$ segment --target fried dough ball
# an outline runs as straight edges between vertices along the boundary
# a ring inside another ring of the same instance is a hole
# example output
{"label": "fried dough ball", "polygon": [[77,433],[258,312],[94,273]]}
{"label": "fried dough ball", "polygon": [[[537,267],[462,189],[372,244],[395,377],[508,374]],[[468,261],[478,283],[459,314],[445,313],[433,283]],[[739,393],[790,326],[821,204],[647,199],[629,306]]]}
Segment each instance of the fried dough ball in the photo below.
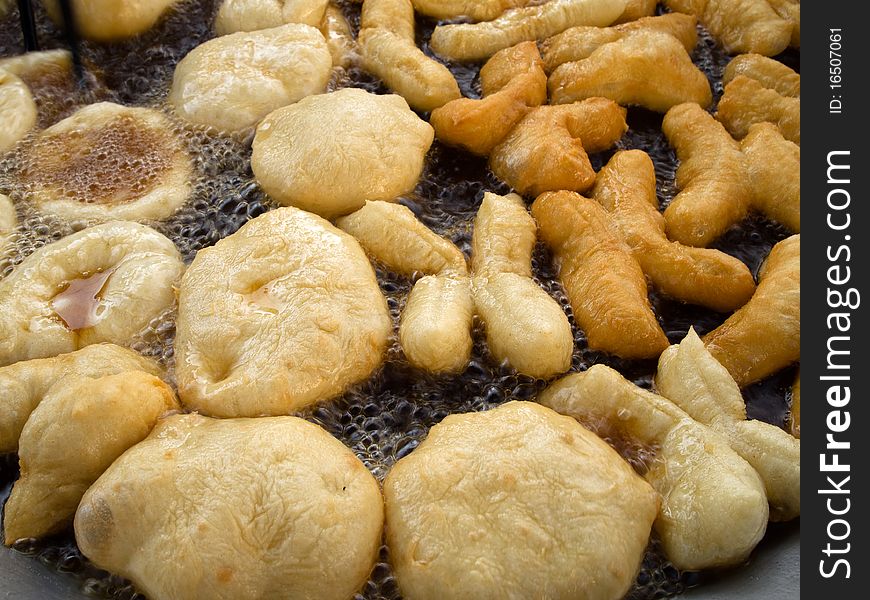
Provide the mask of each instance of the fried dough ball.
{"label": "fried dough ball", "polygon": [[149,227],[119,220],[87,228],[37,250],[18,265],[0,284],[0,365],[70,352],[101,341],[126,345],[153,320],[175,304],[175,290],[184,268],[180,255],[172,241]]}
{"label": "fried dough ball", "polygon": [[800,439],[800,375],[799,372],[792,387],[792,400],[788,423],[790,431],[795,438]]}
{"label": "fried dough ball", "polygon": [[408,297],[402,316],[399,332],[400,343],[410,363],[431,372],[459,372],[467,366],[472,348],[471,334],[473,307],[465,257],[455,245],[431,231],[406,206],[380,201],[366,202],[362,209],[337,220],[337,225],[358,240],[367,253],[390,270],[404,276],[412,276],[416,273],[425,274],[414,285]]}
{"label": "fried dough ball", "polygon": [[557,106],[542,106],[532,109],[493,150],[490,156],[490,167],[493,173],[521,194],[535,197],[544,192],[564,190],[580,192],[586,191],[595,182],[595,173],[586,152],[600,152],[609,148],[619,140],[628,128],[625,120],[626,110],[611,100],[604,98],[591,98],[576,103]]}
{"label": "fried dough ball", "polygon": [[760,82],[740,74],[727,85],[718,105],[716,117],[735,138],[741,139],[747,135],[751,125],[763,122],[770,122],[777,126],[785,138],[800,145],[800,99],[782,96],[776,91],[768,88]]}
{"label": "fried dough ball", "polygon": [[430,47],[439,55],[450,60],[461,61],[480,61],[489,58],[500,50],[514,46],[520,42],[542,40],[577,25],[606,26],[614,22],[622,13],[626,5],[626,0],[550,0],[544,3],[508,10],[494,20],[474,23],[440,25],[435,28],[430,40]]}
{"label": "fried dough ball", "polygon": [[704,341],[709,351],[730,373],[740,387],[744,387],[778,371],[800,359],[800,235],[796,234],[775,245],[759,272],[759,285],[751,300],[716,329],[705,336]]}
{"label": "fried dough ball", "polygon": [[603,351],[625,358],[655,358],[668,346],[668,342],[652,311],[648,297],[646,280],[640,267],[618,230],[611,224],[608,213],[597,203],[572,192],[548,192],[537,198],[532,206],[532,214],[540,229],[540,236],[553,252],[560,278],[572,307],[576,321],[587,336],[589,348]]}
{"label": "fried dough ball", "polygon": [[15,484],[4,510],[4,533],[7,546],[22,538],[41,538],[60,531],[72,523],[75,512],[85,492],[120,455],[147,436],[161,415],[180,408],[170,387],[158,378],[140,371],[129,371],[97,378],[75,375],[66,377],[50,388],[40,403],[31,414],[21,434],[18,451],[21,476]]}
{"label": "fried dough ball", "polygon": [[573,420],[531,402],[511,402],[489,411],[447,416],[411,454],[397,462],[385,479],[386,537],[399,589],[404,597],[418,600],[468,598],[480,599],[531,598],[618,600],[624,596],[637,574],[659,502],[654,491],[606,444]]}
{"label": "fried dough ball", "polygon": [[35,126],[37,118],[37,108],[29,88],[19,77],[4,69],[0,68],[0,154],[4,153],[11,149]]}
{"label": "fried dough ball", "polygon": [[734,450],[756,470],[764,483],[772,521],[786,521],[800,516],[800,442],[781,428],[758,420],[747,420],[746,408],[739,388],[727,370],[713,358],[692,328],[689,332],[680,344],[669,347],[660,357],[655,382],[658,393],[669,399],[695,419],[723,435]]}
{"label": "fried dough ball", "polygon": [[784,19],[788,20],[793,26],[790,44],[791,47],[800,49],[800,0],[767,0],[769,4],[778,15]]}
{"label": "fried dough ball", "polygon": [[273,110],[296,102],[307,96],[324,92],[330,77],[333,60],[326,41],[319,31],[307,25],[289,24],[250,33],[240,32],[212,39],[196,47],[179,62],[175,70],[168,100],[180,116],[190,122],[225,131],[238,131],[255,125]]}
{"label": "fried dough ball", "polygon": [[50,358],[24,361],[0,368],[0,397],[4,398],[0,406],[0,453],[16,452],[22,430],[31,414],[54,385],[74,375],[95,378],[130,371],[140,371],[158,377],[163,377],[162,369],[153,361],[139,355],[131,350],[111,344],[93,344],[80,350]]}
{"label": "fried dough ball", "polygon": [[600,27],[580,26],[569,29],[543,42],[543,55],[545,67],[548,74],[562,64],[587,58],[602,45],[613,42],[639,31],[657,31],[671,35],[680,41],[687,53],[692,53],[697,43],[696,17],[677,13],[670,13],[653,17],[644,17],[637,20],[610,27]]}
{"label": "fried dough ball", "polygon": [[348,68],[354,61],[357,54],[357,45],[350,25],[339,6],[330,1],[326,9],[319,29],[327,42],[328,47],[333,59],[333,65],[337,67]]}
{"label": "fried dough ball", "polygon": [[618,151],[599,173],[591,196],[611,213],[611,218],[646,275],[658,289],[667,295],[682,301],[705,306],[723,312],[735,310],[747,302],[755,290],[755,282],[747,266],[738,259],[716,250],[692,247],[669,241],[664,232],[665,226],[663,217],[658,211],[658,200],[656,194],[656,178],[652,160],[645,152],[638,150]]}
{"label": "fried dough ball", "polygon": [[413,7],[421,14],[441,20],[448,20],[460,18],[467,18],[473,21],[489,21],[495,19],[507,10],[541,3],[540,0],[413,0]]}
{"label": "fried dough ball", "polygon": [[547,102],[546,79],[540,54],[534,42],[525,42],[496,53],[481,69],[480,78],[483,95],[481,99],[460,98],[432,111],[430,121],[439,140],[447,144],[460,147],[475,154],[486,156],[532,108]]}
{"label": "fried dough ball", "polygon": [[693,102],[706,107],[712,103],[712,93],[706,76],[695,66],[679,40],[672,35],[654,30],[636,30],[614,41],[600,46],[584,59],[563,64],[555,69],[547,81],[552,104],[563,104],[597,96],[607,97],[623,105],[638,105],[654,111],[665,112],[674,106],[686,102]]}
{"label": "fried dough ball", "polygon": [[75,516],[76,541],[83,554],[100,567],[131,580],[148,598],[232,600],[253,600],[263,598],[316,598],[326,600],[347,600],[365,583],[378,555],[383,527],[383,502],[378,483],[354,454],[320,427],[294,417],[217,420],[190,414],[171,416],[160,421],[147,439],[130,449],[109,468],[86,493]]}
{"label": "fried dough ball", "polygon": [[537,227],[534,220],[529,214],[521,197],[515,194],[501,196],[486,192],[475,219],[472,243],[473,255],[473,292],[476,311],[485,325],[489,350],[498,361],[505,361],[518,372],[538,378],[546,378],[567,371],[570,366],[573,347],[573,336],[570,325],[560,305],[535,283],[531,276],[531,259],[536,239]]}
{"label": "fried dough ball", "polygon": [[210,248],[200,250],[181,281],[175,350],[178,393],[187,408],[220,417],[288,414],[342,393],[347,387],[368,377],[381,363],[392,328],[385,299],[378,286],[373,269],[357,241],[318,216],[293,208],[282,208],[262,214]]}
{"label": "fried dough ball", "polygon": [[673,147],[680,162],[676,177],[676,185],[679,192],[664,212],[668,238],[690,246],[707,246],[733,225],[745,218],[750,207],[752,192],[745,173],[744,157],[737,143],[713,117],[696,104],[683,104],[670,109],[662,122],[662,129]]}
{"label": "fried dough ball", "polygon": [[743,54],[732,59],[725,68],[722,80],[724,84],[728,84],[738,76],[742,75],[759,82],[766,88],[774,90],[783,96],[800,98],[800,75],[784,64],[776,60],[756,54]]}
{"label": "fried dough ball", "polygon": [[785,139],[776,126],[770,123],[760,123],[750,126],[748,135],[741,141],[741,148],[746,158],[745,162],[752,192],[752,206],[770,218],[784,225],[793,232],[800,233],[800,146]]}
{"label": "fried dough ball", "polygon": [[13,231],[17,225],[17,215],[13,204],[10,198],[4,194],[0,194],[0,256],[6,251],[7,244],[11,243],[13,239]]}
{"label": "fried dough ball", "polygon": [[71,220],[106,221],[116,219],[131,220],[162,219],[171,215],[187,200],[191,192],[192,165],[190,157],[173,131],[171,123],[163,113],[153,109],[121,106],[106,101],[84,107],[69,117],[41,132],[26,149],[24,164],[18,174],[18,182],[40,210]]}
{"label": "fried dough ball", "polygon": [[598,363],[584,372],[565,376],[538,395],[538,402],[591,427],[601,435],[630,441],[644,449],[649,458],[646,462],[644,477],[660,495],[662,503],[654,527],[661,539],[665,554],[678,569],[691,570],[738,565],[744,561],[765,533],[769,511],[763,483],[755,470],[728,445],[728,441],[716,432],[694,420],[669,400],[638,387],[626,380],[617,371]]}
{"label": "fried dough ball", "polygon": [[323,19],[329,0],[224,0],[217,14],[214,26],[218,36],[244,31],[254,31],[277,27],[281,25],[292,23],[308,25],[312,27],[319,27]]}
{"label": "fried dough ball", "polygon": [[655,12],[656,8],[658,4],[658,0],[627,0],[625,8],[620,17],[614,22],[619,24],[624,23],[631,22],[652,16]]}
{"label": "fried dough ball", "polygon": [[767,56],[773,56],[779,54],[787,48],[791,42],[793,23],[779,16],[767,0],[664,0],[664,4],[670,11],[696,15],[701,23],[725,48],[730,53],[756,53]]}
{"label": "fried dough ball", "polygon": [[[113,42],[136,36],[149,30],[167,13],[177,4],[180,0],[71,0],[70,2],[78,35],[97,42]],[[63,25],[63,18],[59,2],[55,0],[41,0],[50,18],[58,25]]]}
{"label": "fried dough ball", "polygon": [[378,77],[392,90],[406,99],[411,108],[424,112],[428,112],[462,96],[457,83],[447,67],[427,56],[416,45],[414,33],[414,10],[410,0],[367,0],[363,3],[359,41],[363,67]]}
{"label": "fried dough ball", "polygon": [[328,218],[348,214],[362,207],[366,200],[392,200],[414,188],[422,171],[425,156],[434,138],[433,129],[410,110],[405,100],[398,95],[375,95],[359,89],[346,88],[332,93],[308,97],[297,103],[270,113],[259,125],[254,139],[251,166],[258,183],[270,197],[281,204],[295,206]]}

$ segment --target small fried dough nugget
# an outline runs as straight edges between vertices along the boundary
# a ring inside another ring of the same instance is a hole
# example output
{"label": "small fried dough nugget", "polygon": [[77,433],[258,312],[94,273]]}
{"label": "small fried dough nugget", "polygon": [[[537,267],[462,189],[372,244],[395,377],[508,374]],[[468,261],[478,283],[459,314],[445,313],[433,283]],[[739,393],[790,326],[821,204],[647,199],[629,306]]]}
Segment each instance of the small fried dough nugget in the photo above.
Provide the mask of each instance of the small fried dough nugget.
{"label": "small fried dough nugget", "polygon": [[669,34],[653,30],[638,30],[597,48],[585,59],[560,65],[550,75],[548,85],[552,104],[563,104],[597,96],[607,97],[623,105],[638,105],[654,111],[665,112],[674,106],[686,102],[692,102],[705,107],[712,103],[712,94],[708,79],[693,63],[680,42]]}
{"label": "small fried dough nugget", "polygon": [[627,0],[625,8],[623,12],[620,16],[614,23],[618,24],[631,22],[652,16],[655,12],[659,0]]}
{"label": "small fried dough nugget", "polygon": [[351,27],[340,7],[333,2],[329,2],[320,25],[320,30],[327,42],[328,47],[333,59],[333,66],[347,68],[355,61],[358,51]]}
{"label": "small fried dough nugget", "polygon": [[738,76],[742,75],[759,82],[766,88],[777,91],[782,96],[800,98],[800,75],[790,68],[777,60],[756,54],[743,54],[732,59],[725,68],[722,79],[723,84],[728,84]]}
{"label": "small fried dough nugget", "polygon": [[171,388],[158,378],[140,371],[129,371],[97,378],[72,375],[54,385],[31,414],[21,434],[18,451],[21,473],[4,508],[4,533],[7,546],[22,538],[40,538],[59,532],[71,523],[84,493],[121,454],[147,436],[161,415],[180,408]]}
{"label": "small fried dough nugget", "polygon": [[508,9],[518,8],[541,3],[541,0],[413,0],[414,8],[421,14],[441,20],[448,20],[460,18],[467,18],[474,22],[494,20]]}
{"label": "small fried dough nugget", "polygon": [[94,344],[77,351],[50,358],[24,361],[0,368],[0,415],[0,453],[16,452],[21,432],[32,412],[55,384],[75,375],[96,378],[128,371],[139,371],[163,378],[163,371],[153,360],[143,357],[131,350],[111,344]]}
{"label": "small fried dough nugget", "polygon": [[668,342],[652,311],[648,297],[646,280],[641,269],[621,235],[611,223],[608,214],[598,203],[571,192],[548,192],[537,198],[532,206],[532,215],[538,223],[541,238],[553,252],[561,281],[572,306],[577,323],[587,336],[589,347],[625,358],[656,358],[668,346]]}
{"label": "small fried dough nugget", "polygon": [[786,521],[800,516],[800,442],[781,428],[758,420],[747,420],[746,409],[740,390],[727,370],[713,358],[692,328],[681,343],[667,348],[660,357],[655,382],[657,392],[672,401],[696,420],[708,426],[727,438],[731,447],[757,471],[764,483],[772,521]]}
{"label": "small fried dough nugget", "polygon": [[768,123],[760,123],[750,126],[748,135],[741,141],[741,148],[746,158],[746,163],[752,194],[752,206],[770,218],[784,225],[793,232],[800,233],[800,146],[785,139],[775,125]]}
{"label": "small fried dough nugget", "polygon": [[147,438],[120,456],[86,493],[75,515],[75,538],[82,553],[101,568],[131,580],[147,598],[182,600],[253,600],[269,598],[316,598],[320,600],[348,600],[364,585],[377,557],[383,530],[383,501],[377,481],[350,450],[318,426],[295,417],[215,420],[191,413],[163,418]]}
{"label": "small fried dough nugget", "polygon": [[744,561],[766,532],[769,510],[763,484],[755,470],[731,448],[721,435],[693,419],[669,400],[634,385],[610,367],[597,363],[584,372],[569,375],[552,384],[538,396],[538,402],[594,428],[600,435],[625,439],[641,446],[651,456],[646,460],[644,478],[659,492],[662,502],[654,527],[662,541],[665,554],[677,568],[691,570],[738,565]]}
{"label": "small fried dough nugget", "polygon": [[759,273],[759,285],[751,300],[716,329],[703,337],[707,348],[716,360],[726,367],[740,387],[744,387],[778,371],[800,359],[800,233],[785,239],[774,246]]}
{"label": "small fried dough nugget", "polygon": [[398,461],[386,477],[384,489],[387,522],[386,537],[399,589],[404,597],[419,600],[494,600],[532,598],[591,600],[619,600],[625,595],[637,574],[658,505],[656,494],[609,446],[574,420],[534,403],[513,401],[486,412],[450,415],[430,430],[427,438],[412,453]]}
{"label": "small fried dough nugget", "polygon": [[795,438],[800,439],[800,375],[799,372],[792,387],[792,400],[788,423],[790,431]]}
{"label": "small fried dough nugget", "polygon": [[414,10],[410,0],[367,0],[363,3],[359,41],[363,67],[382,80],[392,90],[406,99],[411,107],[422,112],[428,112],[462,96],[453,74],[444,65],[425,55],[415,42],[414,29]]}
{"label": "small fried dough nugget", "polygon": [[611,100],[604,98],[591,98],[573,104],[536,107],[520,121],[500,144],[494,148],[490,156],[490,167],[493,173],[521,194],[536,197],[544,192],[564,190],[580,192],[586,191],[595,182],[595,174],[586,152],[601,152],[617,142],[628,128],[625,120],[626,110]]}
{"label": "small fried dough nugget", "polygon": [[[178,4],[181,0],[70,0],[77,35],[98,42],[113,42],[133,37],[148,31],[167,13]],[[42,4],[52,21],[60,26],[64,23],[62,11],[58,0],[42,0]]]}
{"label": "small fried dough nugget", "polygon": [[799,145],[800,141],[800,99],[780,95],[776,90],[766,88],[761,82],[739,74],[726,87],[718,105],[716,117],[735,138],[741,139],[748,134],[750,126],[757,123],[768,122],[775,124],[785,138]]}
{"label": "small fried dough nugget", "polygon": [[29,87],[17,76],[0,67],[0,154],[5,153],[12,148],[35,126],[37,119],[37,108]]}
{"label": "small fried dough nugget", "polygon": [[696,104],[683,104],[672,108],[665,116],[661,128],[676,151],[680,164],[677,171],[676,184],[679,192],[664,212],[668,238],[690,246],[707,246],[733,225],[746,217],[753,196],[745,172],[744,158],[737,143],[713,117]]}
{"label": "small fried dough nugget", "polygon": [[484,323],[489,350],[498,361],[505,361],[518,372],[538,378],[546,378],[567,371],[570,366],[573,347],[573,336],[570,325],[560,305],[531,279],[531,259],[536,239],[537,226],[529,214],[521,197],[515,194],[501,196],[486,192],[475,219],[472,243],[474,276],[473,289],[476,311]]}
{"label": "small fried dough nugget", "polygon": [[217,14],[214,27],[218,36],[245,31],[254,31],[271,28],[290,23],[304,24],[313,27],[319,27],[323,19],[329,0],[224,0]]}
{"label": "small fried dough nugget", "polygon": [[460,98],[432,111],[430,122],[438,139],[446,144],[457,146],[476,154],[486,156],[511,130],[514,126],[531,108],[545,103],[547,99],[546,79],[540,54],[534,42],[525,42],[498,52],[481,68],[480,77],[483,95],[481,99]]}
{"label": "small fried dough nugget", "polygon": [[611,24],[621,15],[626,5],[626,0],[550,0],[542,4],[508,10],[494,20],[477,23],[437,25],[430,39],[431,48],[442,57],[457,61],[479,61],[489,58],[499,51],[525,41],[541,40],[557,34],[571,27],[582,25],[598,26],[603,27]]}

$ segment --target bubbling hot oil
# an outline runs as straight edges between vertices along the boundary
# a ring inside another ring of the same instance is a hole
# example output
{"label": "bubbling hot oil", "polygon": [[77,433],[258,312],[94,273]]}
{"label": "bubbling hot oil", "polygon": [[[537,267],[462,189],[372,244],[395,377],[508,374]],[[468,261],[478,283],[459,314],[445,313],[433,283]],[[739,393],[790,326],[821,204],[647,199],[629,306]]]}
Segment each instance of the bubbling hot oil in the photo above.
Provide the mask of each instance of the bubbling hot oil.
{"label": "bubbling hot oil", "polygon": [[[432,426],[451,413],[487,410],[510,400],[531,400],[546,384],[500,365],[489,355],[481,325],[476,323],[471,364],[461,376],[427,375],[409,366],[396,342],[388,352],[386,363],[370,380],[355,387],[339,398],[308,410],[303,416],[321,425],[352,449],[380,481],[396,461],[414,451]],[[102,100],[167,109],[164,105],[174,66],[189,50],[213,36],[210,29],[218,2],[210,0],[182,3],[153,30],[132,41],[102,47],[88,44],[82,49],[90,83],[83,90],[68,81],[50,79],[35,89],[41,127],[46,127],[87,104]],[[201,248],[212,245],[274,206],[257,187],[250,168],[251,132],[229,137],[174,121],[175,132],[194,159],[195,178],[191,200],[168,220],[151,224],[174,241],[188,263]],[[434,143],[416,191],[401,200],[424,223],[470,255],[472,223],[484,191],[507,192],[508,188],[490,173],[485,160]],[[17,241],[0,258],[0,279],[31,252],[84,226],[35,212],[14,183],[14,174],[26,165],[20,151],[0,161],[0,191],[12,195],[20,214]],[[22,542],[15,547],[62,572],[78,578],[84,591],[92,596],[122,600],[142,598],[128,582],[97,569],[78,551],[71,533],[38,543]],[[598,362],[611,365],[637,384],[650,389],[656,361],[626,361],[588,349],[584,333],[575,327],[570,305],[559,283],[548,251],[539,243],[533,256],[534,279],[564,308],[574,329],[576,346],[571,369],[579,372]],[[644,149],[655,163],[660,203],[664,208],[675,194],[676,159],[660,129],[662,116],[631,108],[628,117],[631,128],[617,147]],[[698,574],[677,571],[665,558],[654,536],[628,600],[647,600],[675,596],[699,581]],[[752,219],[726,233],[716,247],[745,261],[755,273],[773,244],[787,236],[784,229],[760,219]],[[652,293],[650,299],[671,342],[679,342],[692,325],[702,334],[718,326],[726,316],[687,306]],[[786,392],[795,374],[789,370],[745,390],[750,417],[782,425],[787,411]],[[173,346],[176,316],[174,307],[153,320],[130,344],[134,349],[161,362],[173,378]],[[356,599],[400,599],[385,546],[370,579]],[[721,95],[721,72],[728,59],[702,30],[699,46],[693,58],[714,84],[715,97]],[[403,304],[413,282],[377,267],[377,275],[397,330]],[[330,89],[354,85],[380,94],[388,91],[379,81],[355,67],[334,75]],[[0,56],[21,52],[15,9],[0,26]],[[450,64],[465,96],[479,96],[478,66]],[[642,472],[655,450],[635,447],[630,440],[609,440]],[[4,500],[18,472],[14,456],[0,457],[0,500]],[[38,28],[43,45],[58,47],[62,38],[36,3]],[[435,22],[418,18],[418,42],[426,52]],[[360,4],[344,0],[340,3],[354,29],[358,31]],[[613,152],[591,156],[597,170]]]}

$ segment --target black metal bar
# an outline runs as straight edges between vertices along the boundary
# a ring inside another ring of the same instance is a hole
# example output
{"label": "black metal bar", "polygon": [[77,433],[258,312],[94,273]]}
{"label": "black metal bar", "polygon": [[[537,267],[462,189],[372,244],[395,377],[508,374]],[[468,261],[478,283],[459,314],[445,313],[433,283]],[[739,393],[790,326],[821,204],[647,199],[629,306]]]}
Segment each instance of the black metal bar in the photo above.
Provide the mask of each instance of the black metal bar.
{"label": "black metal bar", "polygon": [[20,19],[25,51],[27,52],[39,50],[39,45],[36,30],[33,8],[31,4],[31,0],[17,0],[17,4],[19,9]]}
{"label": "black metal bar", "polygon": [[64,37],[71,53],[74,74],[77,82],[81,86],[85,85],[84,71],[79,48],[80,40],[77,29],[74,12],[70,0],[58,0],[59,5],[64,26]]}

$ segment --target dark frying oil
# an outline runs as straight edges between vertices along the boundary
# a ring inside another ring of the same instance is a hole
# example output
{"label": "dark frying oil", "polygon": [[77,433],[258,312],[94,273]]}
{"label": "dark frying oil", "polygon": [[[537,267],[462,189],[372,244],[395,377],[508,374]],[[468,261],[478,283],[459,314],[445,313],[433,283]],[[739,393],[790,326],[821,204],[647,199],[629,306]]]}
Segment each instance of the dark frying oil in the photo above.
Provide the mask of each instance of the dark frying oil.
{"label": "dark frying oil", "polygon": [[[478,325],[471,364],[461,376],[431,376],[410,368],[395,343],[384,366],[374,377],[337,399],[309,411],[303,416],[317,422],[354,450],[380,480],[399,458],[411,453],[432,426],[451,413],[486,410],[512,399],[532,400],[545,383],[517,374],[495,363],[489,354]],[[88,86],[79,90],[68,83],[35,90],[43,127],[54,123],[83,105],[104,99],[131,105],[162,106],[177,62],[192,48],[212,37],[211,26],[218,0],[185,1],[153,30],[132,41],[108,46],[86,44],[82,52],[88,68]],[[236,231],[244,223],[273,207],[253,182],[249,159],[250,136],[225,137],[177,123],[176,130],[194,156],[197,175],[192,202],[168,220],[153,225],[173,239],[188,262],[201,249]],[[402,200],[429,227],[454,241],[467,255],[470,251],[471,225],[484,191],[507,192],[507,187],[489,172],[485,160],[435,143],[430,151],[425,171],[415,192]],[[69,533],[43,542],[20,544],[17,549],[65,574],[78,578],[84,591],[93,596],[127,600],[141,597],[130,584],[95,568],[78,550]],[[0,161],[0,191],[19,199],[19,235],[16,243],[0,259],[0,278],[36,249],[71,232],[77,226],[35,213],[12,182],[15,173],[29,166],[19,152]],[[660,130],[661,115],[631,108],[628,117],[630,129],[617,147],[643,149],[653,157],[658,178],[658,195],[663,208],[673,199],[676,159]],[[678,571],[663,556],[657,541],[652,539],[629,599],[648,600],[674,596],[702,580],[699,574]],[[787,236],[785,229],[753,216],[724,235],[715,247],[744,260],[755,273],[773,244]],[[678,303],[653,293],[650,299],[671,342],[678,342],[692,325],[702,334],[718,326],[728,316]],[[794,369],[789,369],[745,390],[750,417],[782,425],[787,412],[786,392],[794,377]],[[613,366],[641,386],[650,387],[656,361],[625,361],[587,349],[585,335],[574,327],[576,345],[571,370],[582,370],[599,361]],[[172,372],[173,364],[174,312],[158,317],[135,341],[134,348],[161,361]],[[728,59],[704,31],[693,59],[709,77],[717,98],[722,94],[721,73]],[[386,548],[358,599],[399,599]],[[562,305],[573,325],[570,306],[556,278],[549,253],[539,244],[532,259],[536,281]],[[378,268],[378,277],[396,324],[411,282]],[[15,8],[0,25],[0,56],[20,54],[21,44]],[[356,68],[333,79],[333,87],[354,86],[382,93],[388,91],[378,80]],[[466,96],[479,96],[479,65],[449,65]],[[40,39],[44,48],[61,47],[61,36],[36,3]],[[14,456],[0,457],[0,501],[4,501],[18,472]],[[426,52],[434,21],[418,18],[418,41]],[[359,3],[340,1],[354,29],[359,27]],[[613,152],[592,156],[595,168],[600,168]],[[780,58],[796,69],[800,55],[792,53]]]}

